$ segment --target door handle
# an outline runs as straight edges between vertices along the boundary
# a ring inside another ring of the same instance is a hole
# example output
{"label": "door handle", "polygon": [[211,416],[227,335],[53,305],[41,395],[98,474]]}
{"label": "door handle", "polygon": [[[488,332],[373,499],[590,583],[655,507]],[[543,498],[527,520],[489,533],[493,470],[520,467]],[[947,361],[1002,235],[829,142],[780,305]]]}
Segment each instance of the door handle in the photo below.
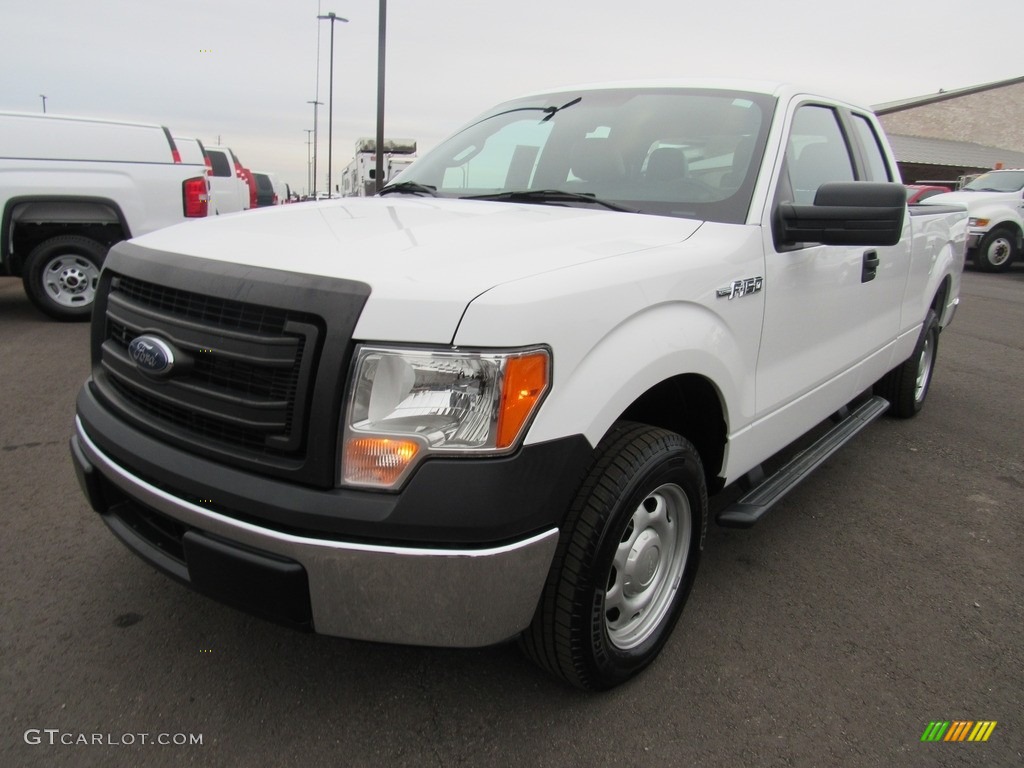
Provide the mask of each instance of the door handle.
{"label": "door handle", "polygon": [[880,261],[876,251],[871,250],[864,253],[862,264],[862,269],[861,282],[863,283],[871,281],[876,277],[878,268]]}

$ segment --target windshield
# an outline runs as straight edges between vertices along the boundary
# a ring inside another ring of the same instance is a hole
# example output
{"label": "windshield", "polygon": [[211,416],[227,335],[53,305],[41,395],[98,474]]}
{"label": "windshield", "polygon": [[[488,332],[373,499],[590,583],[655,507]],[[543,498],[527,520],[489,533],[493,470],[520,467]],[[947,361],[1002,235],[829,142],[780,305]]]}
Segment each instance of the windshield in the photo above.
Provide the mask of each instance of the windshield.
{"label": "windshield", "polygon": [[401,182],[432,188],[439,197],[505,196],[506,200],[547,204],[616,207],[650,214],[737,223],[745,220],[765,143],[775,99],[764,95],[727,91],[671,89],[613,89],[552,94],[505,103],[469,124],[402,173]]}
{"label": "windshield", "polygon": [[964,186],[964,190],[975,191],[1008,192],[1015,192],[1024,189],[1024,170],[1016,170],[1012,171],[995,171],[983,174]]}

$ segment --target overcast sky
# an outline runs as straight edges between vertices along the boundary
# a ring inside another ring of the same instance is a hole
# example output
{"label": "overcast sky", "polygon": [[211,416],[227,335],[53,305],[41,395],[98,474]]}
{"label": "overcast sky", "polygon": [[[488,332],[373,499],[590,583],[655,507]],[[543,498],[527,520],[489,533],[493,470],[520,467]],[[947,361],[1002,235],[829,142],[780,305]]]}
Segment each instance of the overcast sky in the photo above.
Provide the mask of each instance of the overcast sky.
{"label": "overcast sky", "polygon": [[[387,24],[387,137],[418,139],[421,153],[467,120],[497,102],[534,91],[569,84],[623,79],[710,76],[786,80],[866,105],[1024,76],[1020,37],[1024,15],[1023,0],[991,0],[979,6],[956,0],[857,0],[786,0],[774,3],[751,0],[626,0],[389,0]],[[356,138],[375,135],[378,0],[176,0],[168,3],[143,0],[0,0],[0,110],[38,112],[45,93],[48,112],[162,123],[178,135],[229,144],[250,169],[275,173],[297,190],[307,187],[307,133],[312,124],[320,39],[320,189],[325,186],[327,153],[329,24],[315,19],[331,10],[351,23],[335,25],[334,180],[351,157]]]}

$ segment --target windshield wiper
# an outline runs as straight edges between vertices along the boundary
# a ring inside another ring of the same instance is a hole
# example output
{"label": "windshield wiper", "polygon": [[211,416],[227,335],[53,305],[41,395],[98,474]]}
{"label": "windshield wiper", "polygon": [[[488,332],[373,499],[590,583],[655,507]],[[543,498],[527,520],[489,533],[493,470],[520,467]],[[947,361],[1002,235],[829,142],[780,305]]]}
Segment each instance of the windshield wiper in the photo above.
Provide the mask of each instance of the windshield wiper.
{"label": "windshield wiper", "polygon": [[568,203],[575,202],[601,206],[615,211],[637,213],[637,210],[626,207],[597,198],[593,193],[578,193],[552,189],[542,190],[516,191],[469,196],[465,196],[460,199],[523,202],[550,203]]}
{"label": "windshield wiper", "polygon": [[543,112],[548,113],[540,122],[548,122],[554,117],[556,113],[574,105],[582,101],[582,97],[578,97],[558,107],[550,106],[542,109]]}
{"label": "windshield wiper", "polygon": [[382,196],[393,192],[436,197],[437,195],[435,186],[421,184],[417,182],[409,181],[404,182],[399,182],[383,187],[377,194],[377,196]]}

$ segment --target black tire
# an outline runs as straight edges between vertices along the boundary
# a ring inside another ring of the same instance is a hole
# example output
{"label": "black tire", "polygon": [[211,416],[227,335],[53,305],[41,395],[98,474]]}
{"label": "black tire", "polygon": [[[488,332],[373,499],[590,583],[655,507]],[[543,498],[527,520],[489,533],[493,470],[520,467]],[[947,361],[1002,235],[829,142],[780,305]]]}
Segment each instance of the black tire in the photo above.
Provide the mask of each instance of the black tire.
{"label": "black tire", "polygon": [[541,667],[573,685],[588,690],[604,690],[630,679],[653,661],[667,641],[685,603],[695,579],[707,525],[708,503],[702,463],[694,447],[678,434],[644,425],[623,422],[615,426],[596,448],[595,461],[572,504],[533,622],[520,638],[522,650]]}
{"label": "black tire", "polygon": [[938,352],[939,332],[938,318],[934,310],[929,310],[926,317],[914,351],[910,357],[883,377],[874,387],[875,393],[891,402],[888,414],[900,418],[910,418],[916,415],[923,406],[929,390]]}
{"label": "black tire", "polygon": [[1013,232],[1005,229],[996,229],[986,234],[974,252],[973,261],[976,268],[985,272],[1002,272],[1008,270],[1018,256],[1017,237]]}
{"label": "black tire", "polygon": [[64,235],[45,240],[33,249],[26,260],[22,270],[24,288],[29,298],[35,306],[50,317],[64,321],[84,321],[90,318],[101,267],[109,248],[90,238],[74,235]]}

